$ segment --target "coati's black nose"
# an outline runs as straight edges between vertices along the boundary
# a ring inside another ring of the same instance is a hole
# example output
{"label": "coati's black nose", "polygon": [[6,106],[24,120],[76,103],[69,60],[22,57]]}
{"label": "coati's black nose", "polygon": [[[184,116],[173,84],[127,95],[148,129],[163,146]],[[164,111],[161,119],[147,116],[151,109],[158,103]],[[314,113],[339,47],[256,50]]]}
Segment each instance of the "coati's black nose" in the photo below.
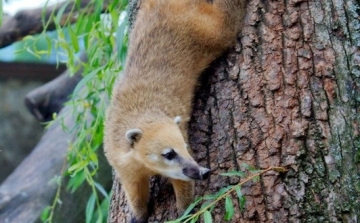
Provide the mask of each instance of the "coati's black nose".
{"label": "coati's black nose", "polygon": [[210,177],[211,170],[207,168],[201,167],[200,170],[201,175],[200,173],[201,176],[202,174],[202,180],[208,179],[209,175]]}
{"label": "coati's black nose", "polygon": [[182,170],[183,174],[188,177],[195,180],[204,180],[208,178],[210,174],[210,169],[202,167],[197,166],[193,166],[191,167],[187,167]]}

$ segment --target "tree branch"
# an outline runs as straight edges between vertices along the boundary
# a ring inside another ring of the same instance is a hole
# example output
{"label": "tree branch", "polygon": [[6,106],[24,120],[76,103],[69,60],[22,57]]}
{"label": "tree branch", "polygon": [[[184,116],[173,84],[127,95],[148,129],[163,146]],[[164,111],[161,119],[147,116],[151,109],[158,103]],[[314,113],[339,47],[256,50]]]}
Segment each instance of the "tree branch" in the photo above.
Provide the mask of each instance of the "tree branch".
{"label": "tree branch", "polygon": [[[45,13],[44,17],[45,21],[49,21],[51,19],[52,15],[56,15],[63,6],[65,7],[62,17],[59,24],[64,25],[69,20],[70,24],[76,22],[77,17],[70,15],[74,15],[83,11],[87,13],[91,13],[93,9],[88,10],[86,6],[92,1],[88,0],[82,0],[79,5],[79,7],[74,6],[74,2],[68,3],[67,1],[50,6],[45,9],[42,7],[34,9],[28,10],[22,10],[16,13],[15,16],[5,16],[3,19],[3,23],[0,29],[0,48],[5,47],[25,37],[25,36],[40,33],[44,31],[44,27],[42,14]],[[51,31],[55,29],[55,25],[53,21],[50,21],[49,25],[46,28],[47,31]],[[103,8],[103,12],[107,7],[107,1],[104,1]],[[74,10],[72,13],[73,6]]]}
{"label": "tree branch", "polygon": [[[72,93],[74,89],[82,77],[83,68],[82,67],[71,77],[68,70],[64,71],[60,76],[49,82],[33,90],[26,95],[25,100],[25,104],[31,113],[35,116],[37,120],[44,122],[52,120],[53,113],[58,113],[62,108],[64,103],[68,100],[68,96]],[[80,59],[83,62],[87,60],[85,54],[83,54]]]}

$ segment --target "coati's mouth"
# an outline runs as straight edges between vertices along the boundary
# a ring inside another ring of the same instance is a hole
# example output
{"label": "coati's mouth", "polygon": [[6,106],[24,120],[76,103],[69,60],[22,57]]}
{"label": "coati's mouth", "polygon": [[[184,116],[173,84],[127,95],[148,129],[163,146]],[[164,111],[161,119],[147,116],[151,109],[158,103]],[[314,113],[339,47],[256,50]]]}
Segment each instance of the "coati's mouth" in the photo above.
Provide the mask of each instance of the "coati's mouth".
{"label": "coati's mouth", "polygon": [[182,170],[183,174],[191,179],[196,180],[207,180],[210,175],[211,170],[207,168],[197,166],[193,166],[191,167],[187,167]]}

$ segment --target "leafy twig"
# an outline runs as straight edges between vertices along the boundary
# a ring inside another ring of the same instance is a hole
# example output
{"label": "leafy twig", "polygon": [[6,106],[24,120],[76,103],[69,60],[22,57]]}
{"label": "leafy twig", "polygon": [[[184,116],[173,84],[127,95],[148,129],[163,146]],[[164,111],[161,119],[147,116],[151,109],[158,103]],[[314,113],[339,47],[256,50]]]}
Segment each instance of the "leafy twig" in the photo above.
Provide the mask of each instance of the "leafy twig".
{"label": "leafy twig", "polygon": [[[192,219],[196,219],[206,212],[207,214],[207,218],[209,218],[209,214],[208,209],[215,205],[216,203],[225,198],[230,194],[235,191],[236,191],[237,188],[245,183],[254,179],[265,173],[270,171],[285,172],[287,171],[287,169],[283,167],[279,167],[275,166],[277,167],[270,167],[266,169],[258,171],[254,174],[248,177],[241,181],[237,184],[230,187],[226,192],[219,196],[213,201],[208,204],[195,213],[186,217],[185,216],[186,220],[185,219],[184,223],[190,222]],[[174,223],[179,221],[177,220],[168,222],[169,223]],[[180,218],[180,219],[184,219],[184,216]]]}

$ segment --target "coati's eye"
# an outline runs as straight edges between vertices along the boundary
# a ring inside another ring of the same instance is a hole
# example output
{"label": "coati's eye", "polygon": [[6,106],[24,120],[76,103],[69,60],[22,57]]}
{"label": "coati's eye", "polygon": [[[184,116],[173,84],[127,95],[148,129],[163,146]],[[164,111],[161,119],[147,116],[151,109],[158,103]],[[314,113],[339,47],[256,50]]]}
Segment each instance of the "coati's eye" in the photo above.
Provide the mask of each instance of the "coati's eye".
{"label": "coati's eye", "polygon": [[174,159],[177,155],[177,154],[173,149],[169,149],[166,153],[162,154],[162,156],[169,160],[170,160]]}

